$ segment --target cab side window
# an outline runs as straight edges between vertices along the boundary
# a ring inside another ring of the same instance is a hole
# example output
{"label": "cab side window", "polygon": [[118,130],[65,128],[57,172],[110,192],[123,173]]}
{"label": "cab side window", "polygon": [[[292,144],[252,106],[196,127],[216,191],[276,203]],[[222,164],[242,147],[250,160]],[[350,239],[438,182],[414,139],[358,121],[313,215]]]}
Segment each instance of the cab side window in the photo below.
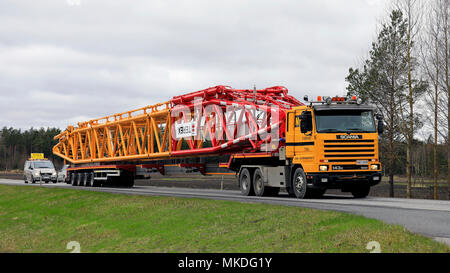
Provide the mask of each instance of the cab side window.
{"label": "cab side window", "polygon": [[295,118],[295,128],[301,127],[300,126],[300,115],[297,115]]}

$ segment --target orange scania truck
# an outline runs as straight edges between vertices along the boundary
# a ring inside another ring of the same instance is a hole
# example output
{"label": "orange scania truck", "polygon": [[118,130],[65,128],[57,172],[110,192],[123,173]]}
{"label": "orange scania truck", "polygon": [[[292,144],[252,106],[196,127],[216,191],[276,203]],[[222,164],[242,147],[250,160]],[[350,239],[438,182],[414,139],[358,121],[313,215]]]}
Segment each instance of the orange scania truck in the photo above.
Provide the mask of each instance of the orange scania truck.
{"label": "orange scania truck", "polygon": [[378,135],[383,131],[383,117],[371,106],[362,104],[361,100],[355,97],[318,97],[316,101],[310,101],[306,95],[303,103],[290,95],[285,87],[277,86],[259,90],[253,89],[233,89],[227,86],[218,86],[174,97],[170,101],[79,123],[77,127],[71,126],[54,138],[59,142],[53,147],[53,153],[66,161],[70,166],[67,170],[67,182],[75,186],[116,186],[133,187],[135,178],[150,178],[151,173],[158,172],[163,175],[177,171],[188,173],[197,172],[203,175],[226,174],[235,175],[243,195],[274,196],[283,188],[292,196],[299,198],[322,196],[327,189],[340,189],[345,192],[351,192],[354,197],[361,198],[368,196],[371,187],[379,183],[382,177],[382,169],[379,159]]}

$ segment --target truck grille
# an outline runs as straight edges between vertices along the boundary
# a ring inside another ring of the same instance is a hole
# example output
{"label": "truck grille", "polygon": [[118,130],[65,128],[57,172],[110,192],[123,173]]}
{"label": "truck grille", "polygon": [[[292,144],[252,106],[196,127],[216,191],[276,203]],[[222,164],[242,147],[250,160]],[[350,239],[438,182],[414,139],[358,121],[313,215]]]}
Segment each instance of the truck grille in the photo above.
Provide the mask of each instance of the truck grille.
{"label": "truck grille", "polygon": [[369,168],[369,166],[367,165],[333,165],[332,168],[332,170],[368,170]]}
{"label": "truck grille", "polygon": [[[375,145],[374,140],[324,140],[324,155],[328,162],[355,162],[356,160],[367,159],[372,159],[375,155]],[[348,159],[353,158],[355,159]]]}

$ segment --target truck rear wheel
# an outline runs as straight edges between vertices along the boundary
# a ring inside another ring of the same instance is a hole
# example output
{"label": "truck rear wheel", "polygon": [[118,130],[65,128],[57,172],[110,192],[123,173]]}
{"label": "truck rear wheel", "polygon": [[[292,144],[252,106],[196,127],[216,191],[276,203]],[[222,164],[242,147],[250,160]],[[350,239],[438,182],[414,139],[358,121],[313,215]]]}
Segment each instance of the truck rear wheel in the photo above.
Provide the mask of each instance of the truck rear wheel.
{"label": "truck rear wheel", "polygon": [[253,178],[253,189],[256,196],[263,196],[266,192],[265,193],[266,188],[264,184],[264,181],[262,173],[260,169],[258,168],[254,171]]}
{"label": "truck rear wheel", "polygon": [[252,181],[250,172],[247,168],[243,168],[240,173],[239,178],[239,183],[241,191],[241,193],[245,196],[250,196],[254,195],[254,193],[252,185]]}
{"label": "truck rear wheel", "polygon": [[294,173],[294,175],[292,181],[292,188],[296,197],[296,198],[301,199],[305,198],[307,190],[307,183],[306,176],[302,168],[297,168]]}
{"label": "truck rear wheel", "polygon": [[367,197],[370,191],[370,186],[359,186],[359,187],[352,189],[352,191],[351,192],[355,199],[356,198],[363,198]]}

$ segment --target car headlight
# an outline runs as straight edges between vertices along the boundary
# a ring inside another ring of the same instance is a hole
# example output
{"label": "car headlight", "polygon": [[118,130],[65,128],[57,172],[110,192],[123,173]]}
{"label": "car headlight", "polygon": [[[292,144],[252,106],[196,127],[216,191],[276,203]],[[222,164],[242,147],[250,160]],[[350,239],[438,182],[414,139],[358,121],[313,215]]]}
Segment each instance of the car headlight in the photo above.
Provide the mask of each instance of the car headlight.
{"label": "car headlight", "polygon": [[39,176],[40,174],[40,172],[38,171],[34,171],[33,174],[35,176]]}
{"label": "car headlight", "polygon": [[371,170],[378,170],[379,169],[379,165],[377,164],[372,164],[371,166]]}
{"label": "car headlight", "polygon": [[320,165],[319,168],[320,171],[327,171],[328,170],[328,166],[326,165]]}

